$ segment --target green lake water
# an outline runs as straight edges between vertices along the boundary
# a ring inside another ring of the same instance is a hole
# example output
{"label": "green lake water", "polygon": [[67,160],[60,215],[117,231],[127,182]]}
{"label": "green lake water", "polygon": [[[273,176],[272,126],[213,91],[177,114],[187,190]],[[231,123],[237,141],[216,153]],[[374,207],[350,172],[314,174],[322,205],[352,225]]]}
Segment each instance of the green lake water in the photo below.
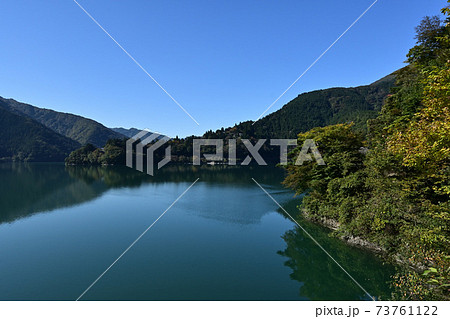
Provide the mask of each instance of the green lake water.
{"label": "green lake water", "polygon": [[[14,164],[0,164],[0,300],[74,300],[151,224],[199,177],[198,181],[80,300],[365,300],[367,296],[315,243],[300,230],[252,180],[258,181],[290,214],[296,214],[301,199],[280,185],[284,172],[280,169],[264,167],[208,167],[174,166],[165,167],[152,177],[125,167],[66,167],[60,164]],[[302,226],[372,295],[385,299],[390,296],[389,280],[395,269],[368,252],[347,245],[335,238],[330,237],[327,229],[301,220]]]}

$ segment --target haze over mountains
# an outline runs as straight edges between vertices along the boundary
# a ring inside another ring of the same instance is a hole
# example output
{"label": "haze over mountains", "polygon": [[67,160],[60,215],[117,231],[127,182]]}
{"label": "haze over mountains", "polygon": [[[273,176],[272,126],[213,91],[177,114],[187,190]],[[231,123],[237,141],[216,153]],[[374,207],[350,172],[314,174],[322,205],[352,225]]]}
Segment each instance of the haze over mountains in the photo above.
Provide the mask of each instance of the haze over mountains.
{"label": "haze over mountains", "polygon": [[[141,130],[134,128],[108,128],[96,121],[73,114],[59,112],[0,97],[0,161],[62,161],[74,150],[85,144],[92,144],[97,147],[103,147],[109,139],[122,139],[132,137]],[[364,130],[366,121],[376,116],[380,109],[384,99],[394,85],[395,76],[391,74],[384,78],[369,85],[350,88],[334,88],[319,90],[301,94],[277,111],[266,116],[255,123],[251,121],[247,121],[226,129],[205,132],[204,137],[211,138],[222,138],[222,134],[217,133],[231,132],[233,136],[237,136],[261,138],[295,138],[298,133],[303,132],[315,127],[353,121],[358,129]]]}

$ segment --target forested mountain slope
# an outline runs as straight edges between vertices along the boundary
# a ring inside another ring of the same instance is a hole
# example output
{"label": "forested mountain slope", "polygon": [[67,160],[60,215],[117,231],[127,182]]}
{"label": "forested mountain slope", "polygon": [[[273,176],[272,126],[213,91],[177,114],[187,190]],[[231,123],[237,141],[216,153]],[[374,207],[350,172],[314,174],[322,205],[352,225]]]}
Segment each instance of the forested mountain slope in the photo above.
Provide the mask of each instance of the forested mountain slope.
{"label": "forested mountain slope", "polygon": [[4,107],[4,103],[0,99],[0,160],[5,161],[63,161],[66,156],[72,151],[80,146],[78,142],[57,133],[38,122],[28,117],[19,115],[11,112]]}
{"label": "forested mountain slope", "polygon": [[74,140],[83,145],[89,143],[102,148],[106,143],[107,140],[114,138],[123,138],[123,135],[110,129],[99,123],[91,119],[85,118],[74,114],[58,112],[53,110],[36,107],[29,104],[18,102],[12,99],[5,99],[0,96],[0,101],[3,103],[4,107],[10,111],[19,115],[27,116],[35,120],[58,133]]}

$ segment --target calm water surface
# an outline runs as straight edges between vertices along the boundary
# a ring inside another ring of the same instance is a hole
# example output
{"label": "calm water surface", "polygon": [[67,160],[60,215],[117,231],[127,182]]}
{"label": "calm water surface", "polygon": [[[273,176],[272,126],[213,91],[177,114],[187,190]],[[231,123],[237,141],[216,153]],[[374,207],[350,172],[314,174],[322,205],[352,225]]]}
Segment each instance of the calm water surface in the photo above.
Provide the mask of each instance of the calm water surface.
{"label": "calm water surface", "polygon": [[[307,237],[287,218],[282,214],[276,205],[250,178],[254,178],[293,215],[301,199],[279,185],[283,177],[283,170],[271,168],[166,167],[153,178],[125,167],[65,167],[59,164],[0,164],[0,300],[74,300],[197,178],[201,179],[155,225],[152,229],[83,296],[83,300],[360,300],[368,297]],[[371,254],[357,248],[349,247],[338,240],[330,237],[328,230],[302,220],[303,225],[360,284],[373,295],[386,299],[390,293],[388,281],[394,269]]]}

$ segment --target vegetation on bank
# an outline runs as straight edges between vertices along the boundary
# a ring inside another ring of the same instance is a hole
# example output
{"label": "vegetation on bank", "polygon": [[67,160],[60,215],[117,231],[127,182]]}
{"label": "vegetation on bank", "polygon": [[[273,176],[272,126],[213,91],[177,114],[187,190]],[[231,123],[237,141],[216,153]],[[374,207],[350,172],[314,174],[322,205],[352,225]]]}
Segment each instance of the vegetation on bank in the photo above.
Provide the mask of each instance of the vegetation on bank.
{"label": "vegetation on bank", "polygon": [[106,142],[105,148],[96,148],[93,144],[88,144],[70,153],[70,154],[65,160],[66,165],[125,165],[126,158],[125,147],[126,139],[111,139]]}
{"label": "vegetation on bank", "polygon": [[[437,17],[426,17],[417,28],[417,45],[410,50],[407,56],[408,66],[397,72],[397,82],[392,94],[386,100],[378,117],[368,121],[368,134],[363,134],[351,124],[340,124],[314,129],[298,135],[299,145],[306,139],[314,139],[326,164],[321,166],[311,162],[302,166],[288,165],[284,184],[299,193],[308,192],[299,208],[311,218],[319,221],[329,219],[337,221],[339,226],[334,234],[345,237],[360,237],[381,246],[386,253],[402,265],[392,282],[395,289],[392,299],[413,300],[450,300],[450,95],[450,9],[446,8],[441,11],[448,17],[444,22]],[[290,154],[294,161],[299,151],[298,147]]]}

